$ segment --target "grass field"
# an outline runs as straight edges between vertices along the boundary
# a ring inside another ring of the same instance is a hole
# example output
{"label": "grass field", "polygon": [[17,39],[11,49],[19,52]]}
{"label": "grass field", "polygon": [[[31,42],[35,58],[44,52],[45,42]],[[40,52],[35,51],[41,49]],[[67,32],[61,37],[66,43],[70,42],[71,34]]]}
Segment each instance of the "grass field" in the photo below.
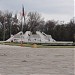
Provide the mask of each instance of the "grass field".
{"label": "grass field", "polygon": [[26,43],[20,44],[22,43],[15,43],[13,42],[9,43],[11,42],[7,42],[3,43],[5,42],[0,42],[0,44],[9,45],[14,46],[18,46],[27,47],[40,48],[75,48],[75,46],[52,46],[44,44],[36,44],[30,43]]}

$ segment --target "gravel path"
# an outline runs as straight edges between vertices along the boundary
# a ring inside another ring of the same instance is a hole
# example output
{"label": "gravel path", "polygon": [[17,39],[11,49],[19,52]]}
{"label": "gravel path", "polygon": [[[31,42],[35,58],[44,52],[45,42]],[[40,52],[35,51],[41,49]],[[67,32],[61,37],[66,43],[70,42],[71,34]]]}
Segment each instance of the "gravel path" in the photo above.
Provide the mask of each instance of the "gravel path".
{"label": "gravel path", "polygon": [[12,46],[4,45],[0,45],[0,75],[74,75],[74,48],[30,48],[24,47]]}

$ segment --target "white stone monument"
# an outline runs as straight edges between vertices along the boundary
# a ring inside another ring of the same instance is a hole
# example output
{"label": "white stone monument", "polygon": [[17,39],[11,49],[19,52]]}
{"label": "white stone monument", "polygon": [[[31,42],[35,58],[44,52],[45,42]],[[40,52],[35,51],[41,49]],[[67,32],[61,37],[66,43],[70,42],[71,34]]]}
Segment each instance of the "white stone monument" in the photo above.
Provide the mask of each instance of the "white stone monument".
{"label": "white stone monument", "polygon": [[55,42],[55,40],[50,36],[52,35],[48,35],[43,32],[41,33],[40,31],[36,31],[36,34],[32,34],[32,32],[31,31],[27,31],[23,34],[22,30],[21,32],[20,32],[15,35],[11,36],[12,37],[5,41],[10,42],[22,42],[20,41],[26,42],[39,43],[46,43]]}

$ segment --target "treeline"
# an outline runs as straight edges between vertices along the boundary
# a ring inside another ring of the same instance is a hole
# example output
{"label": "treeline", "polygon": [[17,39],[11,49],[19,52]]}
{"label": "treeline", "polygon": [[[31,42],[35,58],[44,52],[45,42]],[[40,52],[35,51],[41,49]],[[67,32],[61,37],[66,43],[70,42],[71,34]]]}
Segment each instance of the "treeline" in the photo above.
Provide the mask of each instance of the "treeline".
{"label": "treeline", "polygon": [[21,19],[19,18],[18,20],[17,15],[16,13],[13,17],[13,14],[12,13],[7,11],[8,12],[4,12],[0,11],[0,41],[2,41],[4,36],[4,32],[5,34],[5,40],[8,39],[11,35],[12,34],[13,35],[21,31],[22,30],[22,26],[23,24],[23,32],[25,33],[27,31],[32,31],[34,35],[37,30],[42,32],[46,32],[45,33],[50,35],[57,41],[74,41],[75,29],[75,25],[74,18],[70,20],[70,22],[66,23],[61,22],[63,23],[58,23],[58,22],[53,20],[49,20],[45,22],[41,15],[39,13],[35,12],[30,12],[26,15],[25,19],[25,23],[22,24],[22,20],[21,22],[22,17]]}

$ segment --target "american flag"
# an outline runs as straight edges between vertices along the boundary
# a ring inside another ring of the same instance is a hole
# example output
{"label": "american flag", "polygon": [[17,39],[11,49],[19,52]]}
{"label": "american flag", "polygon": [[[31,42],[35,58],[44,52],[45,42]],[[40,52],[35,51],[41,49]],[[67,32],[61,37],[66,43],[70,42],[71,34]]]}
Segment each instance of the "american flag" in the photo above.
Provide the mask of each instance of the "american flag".
{"label": "american flag", "polygon": [[24,10],[24,6],[22,6],[22,16],[25,16]]}

